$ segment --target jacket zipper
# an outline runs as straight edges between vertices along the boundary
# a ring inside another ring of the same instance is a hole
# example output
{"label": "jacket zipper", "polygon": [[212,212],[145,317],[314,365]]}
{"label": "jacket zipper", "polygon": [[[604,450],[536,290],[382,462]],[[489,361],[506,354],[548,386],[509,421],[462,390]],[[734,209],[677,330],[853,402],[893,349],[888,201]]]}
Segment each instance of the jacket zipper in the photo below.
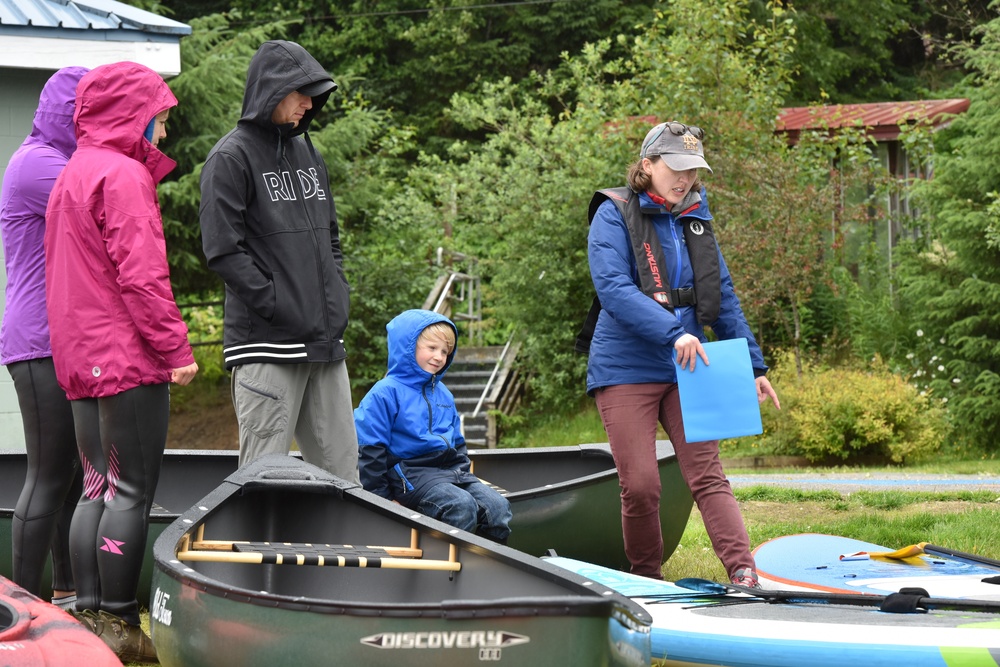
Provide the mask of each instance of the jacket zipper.
{"label": "jacket zipper", "polygon": [[[428,408],[428,430],[429,432],[442,440],[448,449],[452,449],[452,444],[443,436],[434,434],[433,427],[433,410],[431,401],[428,397],[426,392],[428,384],[424,384],[421,391],[422,397],[423,397]],[[429,385],[433,394],[438,376],[432,375]]]}

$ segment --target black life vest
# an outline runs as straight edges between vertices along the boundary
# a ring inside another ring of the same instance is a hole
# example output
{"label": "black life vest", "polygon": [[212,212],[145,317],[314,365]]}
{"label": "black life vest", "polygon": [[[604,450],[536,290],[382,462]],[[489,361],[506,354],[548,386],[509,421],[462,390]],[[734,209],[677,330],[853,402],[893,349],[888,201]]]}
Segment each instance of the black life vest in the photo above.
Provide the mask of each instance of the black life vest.
{"label": "black life vest", "polygon": [[[693,218],[684,219],[685,214],[696,208],[697,203],[677,215],[682,221],[685,240],[694,275],[694,288],[669,288],[669,279],[661,274],[661,268],[666,266],[661,243],[649,216],[670,212],[664,206],[641,206],[639,195],[627,187],[598,190],[589,204],[588,220],[590,224],[600,205],[607,199],[613,202],[624,219],[637,268],[641,291],[672,313],[676,306],[694,306],[698,322],[708,326],[718,318],[721,301],[721,272],[718,250],[711,222]],[[587,317],[576,339],[575,351],[587,354],[601,308],[600,300],[595,296]]]}

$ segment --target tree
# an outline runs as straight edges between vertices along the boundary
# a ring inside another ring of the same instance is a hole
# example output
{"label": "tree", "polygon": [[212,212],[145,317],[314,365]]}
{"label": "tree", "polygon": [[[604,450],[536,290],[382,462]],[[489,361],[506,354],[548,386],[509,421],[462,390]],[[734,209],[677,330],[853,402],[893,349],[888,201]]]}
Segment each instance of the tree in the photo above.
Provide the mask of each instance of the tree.
{"label": "tree", "polygon": [[1000,185],[1000,165],[995,158],[1000,150],[1000,18],[995,18],[979,30],[980,45],[968,52],[968,65],[974,70],[966,93],[972,103],[967,113],[957,118],[947,132],[942,134],[935,160],[934,177],[919,191],[928,231],[904,265],[903,293],[913,311],[923,315],[916,323],[924,339],[932,342],[941,361],[931,369],[937,373],[926,385],[938,397],[946,401],[960,441],[976,447],[995,449],[1000,441],[1000,250],[990,235],[996,224],[995,204]]}
{"label": "tree", "polygon": [[[483,85],[480,93],[454,96],[449,113],[458,123],[490,132],[480,146],[456,144],[445,162],[425,159],[421,169],[444,170],[455,187],[456,245],[483,257],[484,275],[489,284],[495,326],[502,331],[516,330],[524,339],[524,364],[536,374],[531,381],[537,409],[572,404],[582,393],[585,359],[573,354],[573,340],[594,295],[586,262],[586,206],[595,189],[623,183],[626,168],[650,124],[650,114],[659,119],[679,118],[695,124],[707,121],[720,138],[711,150],[724,164],[739,165],[740,160],[758,160],[763,171],[769,158],[754,155],[762,151],[781,157],[781,147],[772,140],[774,118],[787,72],[780,67],[791,46],[783,10],[773,5],[772,22],[766,25],[748,20],[748,2],[677,0],[663,4],[643,35],[636,39],[626,58],[610,58],[611,39],[587,47],[578,56],[567,56],[563,68],[530,77],[519,85],[510,79]],[[717,205],[727,212],[719,235],[724,245],[729,229],[742,229],[754,204],[721,194]],[[804,262],[788,251],[785,271]],[[442,187],[432,197],[431,208],[444,206]],[[769,193],[756,193],[754,202],[764,202]],[[786,288],[773,299],[786,298]]]}
{"label": "tree", "polygon": [[474,90],[481,83],[509,78],[517,83],[534,72],[545,72],[558,66],[562,53],[577,53],[586,43],[617,34],[634,34],[647,19],[655,0],[589,0],[582,2],[471,3],[464,0],[338,0],[334,2],[307,1],[261,4],[253,0],[236,0],[233,5],[245,22],[282,20],[300,23],[290,34],[326,64],[338,79],[380,107],[392,111],[401,125],[415,127],[417,143],[426,151],[443,155],[452,139],[482,140],[482,133],[465,133],[467,128],[454,124],[443,112],[453,94]]}
{"label": "tree", "polygon": [[796,0],[782,3],[792,8],[797,40],[794,62],[795,80],[787,100],[789,106],[831,103],[877,102],[915,99],[940,95],[962,77],[961,65],[952,58],[954,49],[972,37],[972,28],[989,18],[988,0],[930,0],[922,2],[907,0],[885,0],[878,2],[863,0]]}

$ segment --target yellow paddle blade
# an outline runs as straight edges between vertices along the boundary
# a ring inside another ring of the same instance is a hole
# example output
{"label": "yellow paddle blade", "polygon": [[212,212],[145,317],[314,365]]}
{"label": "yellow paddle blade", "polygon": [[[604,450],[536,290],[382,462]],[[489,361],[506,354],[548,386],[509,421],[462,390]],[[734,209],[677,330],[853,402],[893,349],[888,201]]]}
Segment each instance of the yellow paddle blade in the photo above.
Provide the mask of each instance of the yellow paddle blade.
{"label": "yellow paddle blade", "polygon": [[929,542],[922,542],[917,544],[908,546],[891,552],[869,552],[869,558],[882,558],[900,560],[904,560],[925,554],[924,548]]}

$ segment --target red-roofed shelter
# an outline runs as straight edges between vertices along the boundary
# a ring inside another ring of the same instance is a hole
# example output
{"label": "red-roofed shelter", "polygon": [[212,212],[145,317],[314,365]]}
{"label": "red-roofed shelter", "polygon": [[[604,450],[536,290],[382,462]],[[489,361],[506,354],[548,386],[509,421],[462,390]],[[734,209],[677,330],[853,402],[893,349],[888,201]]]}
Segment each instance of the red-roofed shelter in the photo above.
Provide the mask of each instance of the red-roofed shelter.
{"label": "red-roofed shelter", "polygon": [[777,120],[776,132],[787,134],[790,143],[796,143],[802,131],[833,131],[843,128],[865,128],[869,136],[877,142],[890,142],[898,139],[901,127],[923,123],[928,124],[935,130],[947,126],[955,116],[969,110],[970,100],[963,98],[927,100],[782,108]]}

